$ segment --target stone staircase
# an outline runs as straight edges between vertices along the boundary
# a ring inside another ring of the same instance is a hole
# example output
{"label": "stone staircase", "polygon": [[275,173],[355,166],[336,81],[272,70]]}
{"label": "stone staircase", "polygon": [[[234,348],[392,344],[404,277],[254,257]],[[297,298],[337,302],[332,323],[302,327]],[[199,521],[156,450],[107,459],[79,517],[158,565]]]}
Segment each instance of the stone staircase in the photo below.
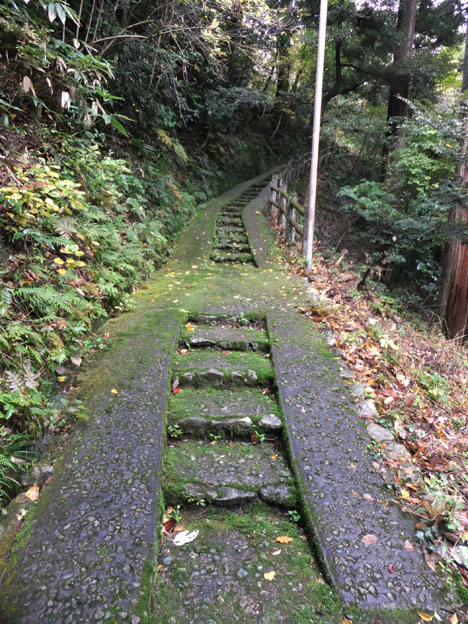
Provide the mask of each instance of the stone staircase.
{"label": "stone staircase", "polygon": [[252,264],[254,261],[243,220],[242,215],[243,208],[256,197],[265,184],[257,183],[245,191],[235,200],[225,205],[218,216],[216,224],[216,230],[211,257],[216,263],[248,263]]}

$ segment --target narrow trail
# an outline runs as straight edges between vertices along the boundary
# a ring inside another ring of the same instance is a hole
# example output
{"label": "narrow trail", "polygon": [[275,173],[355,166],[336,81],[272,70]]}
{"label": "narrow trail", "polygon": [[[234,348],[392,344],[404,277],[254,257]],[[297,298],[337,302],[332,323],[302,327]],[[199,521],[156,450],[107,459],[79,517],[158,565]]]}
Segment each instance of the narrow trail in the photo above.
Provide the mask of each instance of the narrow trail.
{"label": "narrow trail", "polygon": [[[265,179],[257,178],[231,190],[198,211],[167,266],[133,296],[133,309],[105,325],[112,338],[112,349],[98,358],[81,378],[77,393],[86,399],[91,421],[77,430],[51,482],[32,511],[13,552],[1,585],[2,624],[58,624],[116,622],[166,624],[243,622],[263,624],[321,622],[418,622],[417,610],[448,617],[456,603],[425,563],[421,551],[405,549],[405,542],[414,540],[414,522],[396,506],[372,464],[367,434],[356,414],[343,381],[346,372],[311,324],[295,310],[308,302],[308,285],[284,271],[263,209]],[[182,530],[169,537],[160,535],[161,521],[168,506],[181,529],[188,531],[193,539],[181,546]]]}

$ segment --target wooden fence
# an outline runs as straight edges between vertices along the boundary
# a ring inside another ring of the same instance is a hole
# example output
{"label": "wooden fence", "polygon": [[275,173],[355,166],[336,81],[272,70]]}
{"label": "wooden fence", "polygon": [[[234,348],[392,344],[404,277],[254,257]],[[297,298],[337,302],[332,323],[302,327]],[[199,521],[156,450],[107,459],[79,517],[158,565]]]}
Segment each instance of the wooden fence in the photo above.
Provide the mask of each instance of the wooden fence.
{"label": "wooden fence", "polygon": [[307,173],[310,162],[310,153],[302,156],[294,161],[290,161],[283,172],[273,175],[272,179],[269,186],[268,207],[269,215],[272,221],[279,229],[284,231],[286,242],[291,243],[299,239],[303,240],[304,228],[305,209],[288,191],[288,184],[301,177]]}

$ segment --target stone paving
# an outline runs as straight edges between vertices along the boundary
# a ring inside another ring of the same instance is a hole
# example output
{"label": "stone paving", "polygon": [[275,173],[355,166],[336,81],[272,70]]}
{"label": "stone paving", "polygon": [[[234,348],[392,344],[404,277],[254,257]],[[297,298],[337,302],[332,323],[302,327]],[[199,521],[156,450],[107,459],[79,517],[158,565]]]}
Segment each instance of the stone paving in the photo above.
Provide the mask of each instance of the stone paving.
{"label": "stone paving", "polygon": [[[310,322],[295,311],[309,300],[308,285],[284,271],[263,209],[264,181],[257,179],[231,190],[199,211],[165,269],[133,296],[133,309],[104,326],[111,335],[112,349],[91,364],[75,392],[86,400],[90,421],[79,428],[20,534],[0,586],[0,622],[7,624],[56,624],[122,622],[137,624],[319,623],[341,624],[344,617],[355,624],[419,622],[418,609],[447,622],[458,602],[426,565],[421,550],[405,550],[405,541],[414,541],[414,523],[392,500],[391,493],[372,464],[368,436],[345,389],[335,357]],[[192,532],[192,540],[179,547],[175,536],[161,536],[161,521],[169,504],[180,528]]]}

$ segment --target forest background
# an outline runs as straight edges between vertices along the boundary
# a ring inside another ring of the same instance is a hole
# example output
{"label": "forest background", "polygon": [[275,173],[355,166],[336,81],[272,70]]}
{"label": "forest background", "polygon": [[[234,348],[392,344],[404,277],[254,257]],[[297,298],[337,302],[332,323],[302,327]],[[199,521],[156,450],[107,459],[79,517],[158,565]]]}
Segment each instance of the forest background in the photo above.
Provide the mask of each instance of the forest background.
{"label": "forest background", "polygon": [[[106,347],[106,336],[94,332],[103,319],[124,309],[137,285],[160,266],[197,206],[241,180],[248,179],[309,150],[312,121],[319,4],[318,0],[181,0],[174,2],[142,0],[1,0],[0,5],[0,159],[0,499],[7,502],[30,455],[31,442],[69,427],[70,418],[86,417],[79,401],[69,402],[66,391],[87,354]],[[358,268],[361,290],[373,284],[386,299],[417,313],[456,343],[463,343],[466,331],[468,257],[466,253],[466,95],[468,68],[463,79],[463,43],[468,6],[459,0],[330,0],[329,7],[324,90],[318,230],[319,249],[331,248],[330,257],[346,248]],[[445,496],[445,519],[464,508],[468,495],[468,483],[458,474],[455,486],[441,476],[434,487]],[[432,400],[450,404],[449,380],[431,372],[418,382]],[[459,410],[453,418],[460,433],[467,430],[466,413]],[[461,307],[453,320],[454,288]],[[301,202],[305,194],[304,183],[297,188]],[[458,518],[458,535],[468,534]]]}

